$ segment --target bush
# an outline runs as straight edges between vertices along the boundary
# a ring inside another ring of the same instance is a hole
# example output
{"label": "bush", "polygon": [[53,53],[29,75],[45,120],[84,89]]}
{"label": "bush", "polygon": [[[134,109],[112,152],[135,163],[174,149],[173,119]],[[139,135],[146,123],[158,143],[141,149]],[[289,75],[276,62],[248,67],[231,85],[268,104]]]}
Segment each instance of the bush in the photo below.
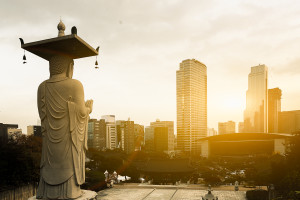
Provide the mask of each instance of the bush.
{"label": "bush", "polygon": [[86,171],[86,181],[81,187],[82,189],[86,189],[96,191],[96,192],[98,191],[106,188],[105,176],[104,176],[103,172],[95,170],[90,170],[92,171]]}
{"label": "bush", "polygon": [[267,200],[268,198],[268,192],[265,190],[250,190],[246,192],[246,194],[247,200]]}
{"label": "bush", "polygon": [[41,154],[42,140],[41,138],[34,136],[30,136],[20,135],[22,136],[17,136],[13,139],[10,139],[6,144],[0,144],[0,187],[7,186],[11,186],[15,187],[23,185],[27,185],[29,183],[34,183],[39,181],[40,165]]}

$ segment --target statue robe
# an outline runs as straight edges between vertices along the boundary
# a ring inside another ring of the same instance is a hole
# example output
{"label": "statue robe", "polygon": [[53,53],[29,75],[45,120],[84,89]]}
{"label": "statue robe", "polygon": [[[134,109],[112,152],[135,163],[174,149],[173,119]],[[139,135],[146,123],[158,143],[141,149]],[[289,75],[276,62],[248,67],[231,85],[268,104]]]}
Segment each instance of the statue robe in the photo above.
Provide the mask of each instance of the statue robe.
{"label": "statue robe", "polygon": [[48,199],[63,199],[76,198],[81,196],[80,185],[85,182],[85,152],[87,149],[87,127],[89,116],[87,109],[84,110],[85,112],[80,111],[79,107],[73,100],[76,93],[73,86],[75,80],[67,78],[62,78],[58,79],[45,81],[40,85],[38,93],[38,107],[41,120],[43,142],[41,164],[41,175],[40,182],[37,194],[37,198]]}

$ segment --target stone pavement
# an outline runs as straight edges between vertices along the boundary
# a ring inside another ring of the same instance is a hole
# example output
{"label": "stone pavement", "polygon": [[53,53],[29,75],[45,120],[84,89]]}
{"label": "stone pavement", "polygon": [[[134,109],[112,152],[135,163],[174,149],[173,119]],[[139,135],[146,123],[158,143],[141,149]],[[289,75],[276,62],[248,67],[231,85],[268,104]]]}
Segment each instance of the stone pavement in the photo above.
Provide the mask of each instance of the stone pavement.
{"label": "stone pavement", "polygon": [[[97,200],[153,200],[157,199],[162,200],[201,200],[202,196],[208,193],[206,190],[186,189],[180,189],[172,188],[168,189],[154,188],[113,188],[104,190],[98,192]],[[213,191],[212,193],[216,196],[218,196],[219,200],[246,200],[246,191]]]}

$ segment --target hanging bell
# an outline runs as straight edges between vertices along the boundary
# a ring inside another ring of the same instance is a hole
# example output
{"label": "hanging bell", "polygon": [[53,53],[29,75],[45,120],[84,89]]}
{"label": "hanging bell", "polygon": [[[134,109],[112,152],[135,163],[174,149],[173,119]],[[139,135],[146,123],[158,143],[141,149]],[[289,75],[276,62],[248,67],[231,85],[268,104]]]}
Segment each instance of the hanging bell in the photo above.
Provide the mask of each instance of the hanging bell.
{"label": "hanging bell", "polygon": [[23,60],[23,64],[27,63],[26,62],[26,56],[24,51]]}
{"label": "hanging bell", "polygon": [[97,59],[95,63],[95,68],[98,69],[99,68],[98,65]]}
{"label": "hanging bell", "polygon": [[[98,56],[96,56],[95,69],[96,69],[100,68],[98,66],[97,58]],[[96,49],[97,53],[97,55],[98,55],[99,49],[99,45]]]}

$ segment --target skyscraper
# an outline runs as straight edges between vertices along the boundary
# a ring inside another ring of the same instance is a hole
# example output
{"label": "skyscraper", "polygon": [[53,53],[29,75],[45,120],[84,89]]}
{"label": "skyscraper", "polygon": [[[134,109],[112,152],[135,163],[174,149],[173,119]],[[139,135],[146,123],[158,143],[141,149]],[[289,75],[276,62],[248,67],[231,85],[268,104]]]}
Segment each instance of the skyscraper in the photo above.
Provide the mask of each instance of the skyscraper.
{"label": "skyscraper", "polygon": [[202,138],[207,136],[207,70],[206,66],[202,63],[194,59],[188,59],[180,62],[180,69],[176,72],[176,76],[177,108],[177,145],[178,149],[187,152],[194,152],[200,150],[198,139]]}
{"label": "skyscraper", "polygon": [[281,97],[282,93],[280,89],[278,88],[268,89],[268,132],[271,133],[278,133],[278,122],[279,112],[281,112]]}
{"label": "skyscraper", "polygon": [[268,68],[264,65],[259,65],[257,66],[251,67],[251,72],[248,76],[248,89],[246,93],[246,108],[244,114],[244,132],[263,133],[268,133],[268,105],[267,107],[268,100]]}

